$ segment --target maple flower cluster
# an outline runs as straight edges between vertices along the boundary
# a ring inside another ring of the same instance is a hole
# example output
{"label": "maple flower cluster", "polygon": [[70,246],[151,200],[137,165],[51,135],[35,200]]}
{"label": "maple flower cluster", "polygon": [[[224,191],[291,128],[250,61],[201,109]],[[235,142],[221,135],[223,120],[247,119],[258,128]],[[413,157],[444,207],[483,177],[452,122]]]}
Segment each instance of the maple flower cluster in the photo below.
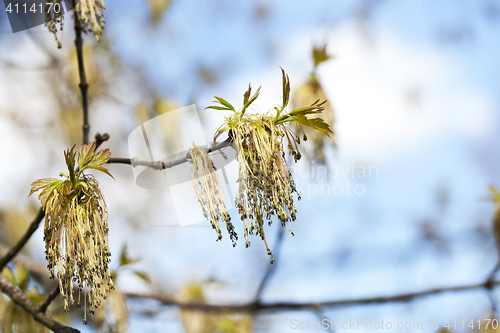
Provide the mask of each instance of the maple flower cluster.
{"label": "maple flower cluster", "polygon": [[252,97],[250,87],[244,95],[243,108],[237,111],[232,105],[222,98],[215,97],[219,105],[209,106],[210,109],[232,111],[232,115],[226,117],[224,123],[215,134],[214,141],[223,133],[228,133],[237,152],[237,159],[239,166],[239,187],[236,195],[235,204],[242,219],[246,246],[250,246],[248,235],[253,234],[258,236],[264,241],[268,253],[271,257],[271,262],[275,262],[265,237],[264,228],[264,220],[272,225],[272,216],[276,215],[283,226],[288,228],[287,223],[295,220],[297,211],[294,204],[293,193],[298,193],[291,173],[287,164],[284,144],[288,143],[288,148],[296,163],[301,157],[299,150],[300,138],[287,125],[292,122],[301,125],[307,126],[329,135],[331,131],[329,125],[320,118],[310,118],[309,115],[321,113],[324,109],[324,102],[316,101],[309,106],[296,109],[288,113],[284,112],[289,102],[290,86],[288,75],[283,71],[283,103],[281,108],[276,107],[265,114],[259,114],[246,112],[251,104],[256,100],[260,93],[260,87]]}
{"label": "maple flower cluster", "polygon": [[[32,183],[30,195],[36,192],[41,191],[38,197],[45,212],[45,225],[44,229],[45,253],[51,278],[58,277],[65,310],[69,311],[69,305],[74,304],[75,300],[74,285],[78,287],[78,304],[81,304],[81,291],[89,290],[88,300],[89,310],[92,314],[113,287],[109,266],[111,253],[108,244],[108,225],[106,204],[98,183],[93,175],[83,173],[90,168],[101,171],[111,176],[102,164],[106,163],[110,155],[109,149],[102,150],[95,154],[96,142],[81,146],[76,159],[76,153],[73,148],[65,152],[65,158],[69,173],[60,173],[65,180],[50,178],[41,179]],[[86,306],[86,295],[82,295],[85,308]],[[86,324],[86,313],[84,321]]]}

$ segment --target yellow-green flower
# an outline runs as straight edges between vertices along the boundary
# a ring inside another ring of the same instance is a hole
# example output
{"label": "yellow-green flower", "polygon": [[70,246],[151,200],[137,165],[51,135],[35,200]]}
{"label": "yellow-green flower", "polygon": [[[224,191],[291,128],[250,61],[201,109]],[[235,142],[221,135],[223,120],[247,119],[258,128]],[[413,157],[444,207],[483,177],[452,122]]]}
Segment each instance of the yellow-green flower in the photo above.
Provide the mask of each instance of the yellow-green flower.
{"label": "yellow-green flower", "polygon": [[[74,303],[74,282],[78,285],[78,303],[80,304],[83,291],[89,290],[88,301],[91,314],[100,305],[101,301],[113,287],[111,275],[109,271],[110,251],[108,244],[108,225],[106,204],[98,183],[93,175],[84,173],[89,169],[95,169],[112,176],[102,165],[109,159],[110,153],[108,148],[95,153],[96,144],[93,142],[80,147],[77,160],[74,147],[70,150],[65,151],[65,158],[69,173],[61,173],[65,180],[51,178],[38,180],[32,183],[30,195],[40,190],[39,199],[45,212],[45,219],[44,238],[46,245],[46,257],[51,278],[58,277],[61,292],[65,305],[65,310],[68,311],[69,305]],[[86,307],[86,295],[83,295],[84,306]]]}
{"label": "yellow-green flower", "polygon": [[290,86],[288,77],[283,70],[283,103],[281,108],[275,107],[264,115],[246,112],[249,107],[259,95],[260,87],[252,97],[250,87],[244,95],[243,108],[237,111],[232,105],[222,98],[215,97],[220,105],[212,106],[207,108],[218,110],[233,111],[233,114],[225,118],[225,122],[216,133],[214,141],[223,133],[228,133],[237,152],[237,160],[239,164],[238,191],[236,195],[235,204],[243,222],[246,246],[251,245],[247,235],[254,233],[262,238],[273,263],[273,256],[267,244],[264,232],[264,218],[270,226],[272,215],[276,215],[283,226],[289,229],[286,222],[295,221],[297,211],[294,204],[293,193],[297,191],[286,161],[286,155],[284,147],[285,139],[289,151],[296,162],[301,157],[298,147],[301,139],[287,127],[287,123],[295,123],[313,128],[329,136],[332,133],[329,126],[320,118],[308,118],[309,115],[321,113],[324,109],[325,102],[316,101],[309,106],[298,108],[288,113],[283,112],[289,102]]}
{"label": "yellow-green flower", "polygon": [[212,161],[208,155],[206,149],[198,146],[193,143],[193,146],[190,150],[188,159],[192,165],[191,174],[195,191],[203,211],[204,216],[210,221],[213,228],[217,232],[218,240],[222,240],[222,234],[219,225],[219,219],[225,222],[229,234],[234,246],[236,245],[237,235],[231,222],[231,220],[224,203],[217,179],[215,169]]}
{"label": "yellow-green flower", "polygon": [[99,40],[101,33],[104,28],[104,24],[103,13],[106,8],[103,0],[76,0],[77,4],[75,10],[81,25],[84,30],[93,32],[97,40]]}

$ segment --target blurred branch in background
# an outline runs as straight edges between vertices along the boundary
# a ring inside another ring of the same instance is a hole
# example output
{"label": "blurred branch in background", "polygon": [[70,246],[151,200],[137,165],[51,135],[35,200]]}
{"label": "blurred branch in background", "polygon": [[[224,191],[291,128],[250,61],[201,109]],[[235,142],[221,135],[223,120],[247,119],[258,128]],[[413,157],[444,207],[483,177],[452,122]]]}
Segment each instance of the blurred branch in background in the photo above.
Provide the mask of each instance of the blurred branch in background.
{"label": "blurred branch in background", "polygon": [[[499,285],[500,281],[492,281],[489,276],[484,282],[459,286],[451,287],[434,288],[417,292],[400,294],[396,295],[354,299],[336,300],[321,302],[279,302],[265,303],[258,299],[252,302],[243,304],[209,304],[197,302],[183,302],[171,297],[163,295],[157,292],[150,294],[124,292],[125,296],[132,299],[154,299],[166,306],[173,306],[185,309],[196,310],[210,312],[246,312],[271,311],[280,311],[310,309],[314,310],[325,308],[340,308],[349,306],[409,302],[419,298],[429,297],[449,293],[464,292],[482,290],[489,292]],[[49,274],[46,272],[45,265],[35,262],[24,256],[19,256],[17,262],[21,264],[31,273],[37,276],[37,280],[42,284],[53,281],[40,277],[40,272],[44,271],[47,278]],[[272,276],[273,269],[268,269],[264,278],[258,286],[264,285]],[[280,247],[278,241],[275,245],[275,250],[278,255]],[[0,243],[0,255],[4,248]],[[280,239],[279,232],[276,240]],[[264,288],[259,287],[258,290],[264,290]],[[262,296],[262,292],[257,295]],[[270,264],[268,267],[275,266]],[[50,287],[45,284],[44,287]]]}
{"label": "blurred branch in background", "polygon": [[360,305],[367,305],[406,302],[420,298],[442,294],[446,293],[470,291],[483,289],[488,291],[500,284],[500,281],[491,282],[487,279],[485,282],[454,287],[448,287],[431,289],[418,292],[401,294],[392,296],[388,296],[354,299],[329,301],[323,302],[283,302],[263,303],[259,301],[243,304],[232,305],[226,304],[218,305],[212,304],[186,303],[180,302],[172,298],[154,294],[149,295],[144,294],[126,293],[129,298],[149,299],[154,299],[160,301],[163,305],[189,309],[194,310],[200,310],[210,312],[219,312],[223,311],[230,312],[245,312],[268,311],[282,311],[307,309],[338,308]]}
{"label": "blurred branch in background", "polygon": [[53,319],[49,316],[43,312],[39,312],[39,307],[24,295],[22,291],[17,288],[3,276],[0,274],[0,289],[15,303],[21,307],[27,312],[32,315],[34,319],[42,324],[56,333],[62,333],[79,332],[79,331],[69,327],[63,325]]}
{"label": "blurred branch in background", "polygon": [[[77,53],[78,65],[78,69],[80,80],[79,87],[81,91],[82,103],[83,119],[83,123],[82,127],[83,131],[83,144],[89,143],[89,133],[90,129],[89,118],[89,105],[88,90],[89,86],[86,79],[83,50],[83,36],[82,38],[83,30],[78,15],[75,15],[74,19],[75,31],[75,44]],[[73,8],[75,8],[77,2],[73,1]]]}
{"label": "blurred branch in background", "polygon": [[40,223],[43,219],[45,213],[41,207],[36,217],[24,235],[18,242],[15,246],[14,246],[4,255],[0,259],[0,271],[14,258],[25,245],[30,238],[37,229]]}

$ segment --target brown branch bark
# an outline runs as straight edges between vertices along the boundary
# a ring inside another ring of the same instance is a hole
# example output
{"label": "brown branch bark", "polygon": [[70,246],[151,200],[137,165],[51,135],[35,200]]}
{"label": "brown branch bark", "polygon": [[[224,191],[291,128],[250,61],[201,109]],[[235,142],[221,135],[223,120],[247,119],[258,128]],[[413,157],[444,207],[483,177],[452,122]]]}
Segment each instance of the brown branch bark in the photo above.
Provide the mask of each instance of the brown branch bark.
{"label": "brown branch bark", "polygon": [[[90,129],[89,118],[89,110],[88,83],[86,78],[83,55],[83,30],[80,21],[75,10],[74,24],[75,34],[75,43],[77,54],[79,75],[80,79],[79,87],[81,92],[82,98],[83,120],[83,144],[87,144],[89,141],[89,133]],[[75,4],[73,0],[73,9]]]}
{"label": "brown branch bark", "polygon": [[[42,286],[46,290],[50,290],[54,288],[58,283],[58,279],[50,279],[47,269],[46,264],[40,262],[33,259],[26,255],[19,253],[14,257],[11,261],[17,265],[21,265],[27,269],[30,273],[31,277]],[[6,254],[10,249],[4,245],[0,243],[0,256]]]}
{"label": "brown branch bark", "polygon": [[0,288],[14,303],[18,305],[33,316],[33,318],[49,329],[57,333],[75,333],[80,331],[64,325],[56,321],[45,313],[39,311],[38,306],[30,300],[17,288],[13,285],[4,277],[0,274]]}
{"label": "brown branch bark", "polygon": [[[114,164],[126,164],[134,166],[132,167],[139,166],[144,166],[149,167],[156,170],[161,170],[171,168],[178,165],[185,163],[189,160],[187,156],[180,159],[168,162],[156,161],[143,161],[136,158],[110,158],[107,163]],[[210,153],[224,148],[231,145],[231,141],[226,140],[208,148],[207,152]]]}
{"label": "brown branch bark", "polygon": [[18,242],[18,243],[11,248],[0,260],[0,273],[4,267],[15,257],[24,246],[33,234],[37,229],[44,216],[44,212],[41,207],[34,221],[30,225],[27,231],[23,236]]}

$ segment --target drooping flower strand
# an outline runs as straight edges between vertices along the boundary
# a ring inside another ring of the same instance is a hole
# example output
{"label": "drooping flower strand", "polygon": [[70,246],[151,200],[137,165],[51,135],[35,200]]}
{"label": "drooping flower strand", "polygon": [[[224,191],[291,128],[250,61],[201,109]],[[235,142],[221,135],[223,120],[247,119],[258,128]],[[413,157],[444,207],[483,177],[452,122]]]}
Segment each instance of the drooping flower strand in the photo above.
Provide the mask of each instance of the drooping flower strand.
{"label": "drooping flower strand", "polygon": [[65,310],[69,311],[69,306],[74,303],[74,284],[76,283],[80,296],[82,289],[85,291],[83,300],[85,307],[87,303],[86,291],[88,287],[88,295],[89,311],[92,315],[110,290],[114,289],[109,267],[111,253],[108,244],[108,232],[107,209],[104,197],[94,176],[89,174],[83,174],[86,169],[95,169],[110,174],[102,165],[109,159],[110,153],[108,149],[102,150],[95,155],[95,142],[83,146],[79,151],[77,163],[78,167],[75,171],[75,155],[74,148],[65,152],[66,163],[68,167],[69,173],[61,173],[67,180],[53,179],[43,179],[33,182],[30,195],[41,189],[39,197],[46,215],[44,232],[45,250],[50,277],[59,279],[60,288]]}
{"label": "drooping flower strand", "polygon": [[[62,0],[46,0],[45,7],[44,9],[42,6],[42,10],[45,11],[45,19],[46,25],[48,29],[54,36],[57,43],[58,48],[62,48],[62,35],[64,24],[64,16]],[[61,32],[61,38],[59,38],[57,34],[58,30],[62,31]]]}
{"label": "drooping flower strand", "polygon": [[99,42],[101,33],[104,28],[105,20],[104,22],[103,13],[106,8],[103,0],[77,0],[76,2],[75,11],[78,18],[84,31],[92,31]]}
{"label": "drooping flower strand", "polygon": [[207,153],[207,150],[194,144],[190,150],[188,159],[192,165],[191,172],[192,180],[195,191],[203,211],[204,217],[209,220],[213,228],[218,234],[217,240],[222,240],[222,235],[219,224],[219,220],[225,222],[228,233],[234,247],[238,238],[233,225],[229,214],[225,206],[218,182],[215,168],[212,161]]}

